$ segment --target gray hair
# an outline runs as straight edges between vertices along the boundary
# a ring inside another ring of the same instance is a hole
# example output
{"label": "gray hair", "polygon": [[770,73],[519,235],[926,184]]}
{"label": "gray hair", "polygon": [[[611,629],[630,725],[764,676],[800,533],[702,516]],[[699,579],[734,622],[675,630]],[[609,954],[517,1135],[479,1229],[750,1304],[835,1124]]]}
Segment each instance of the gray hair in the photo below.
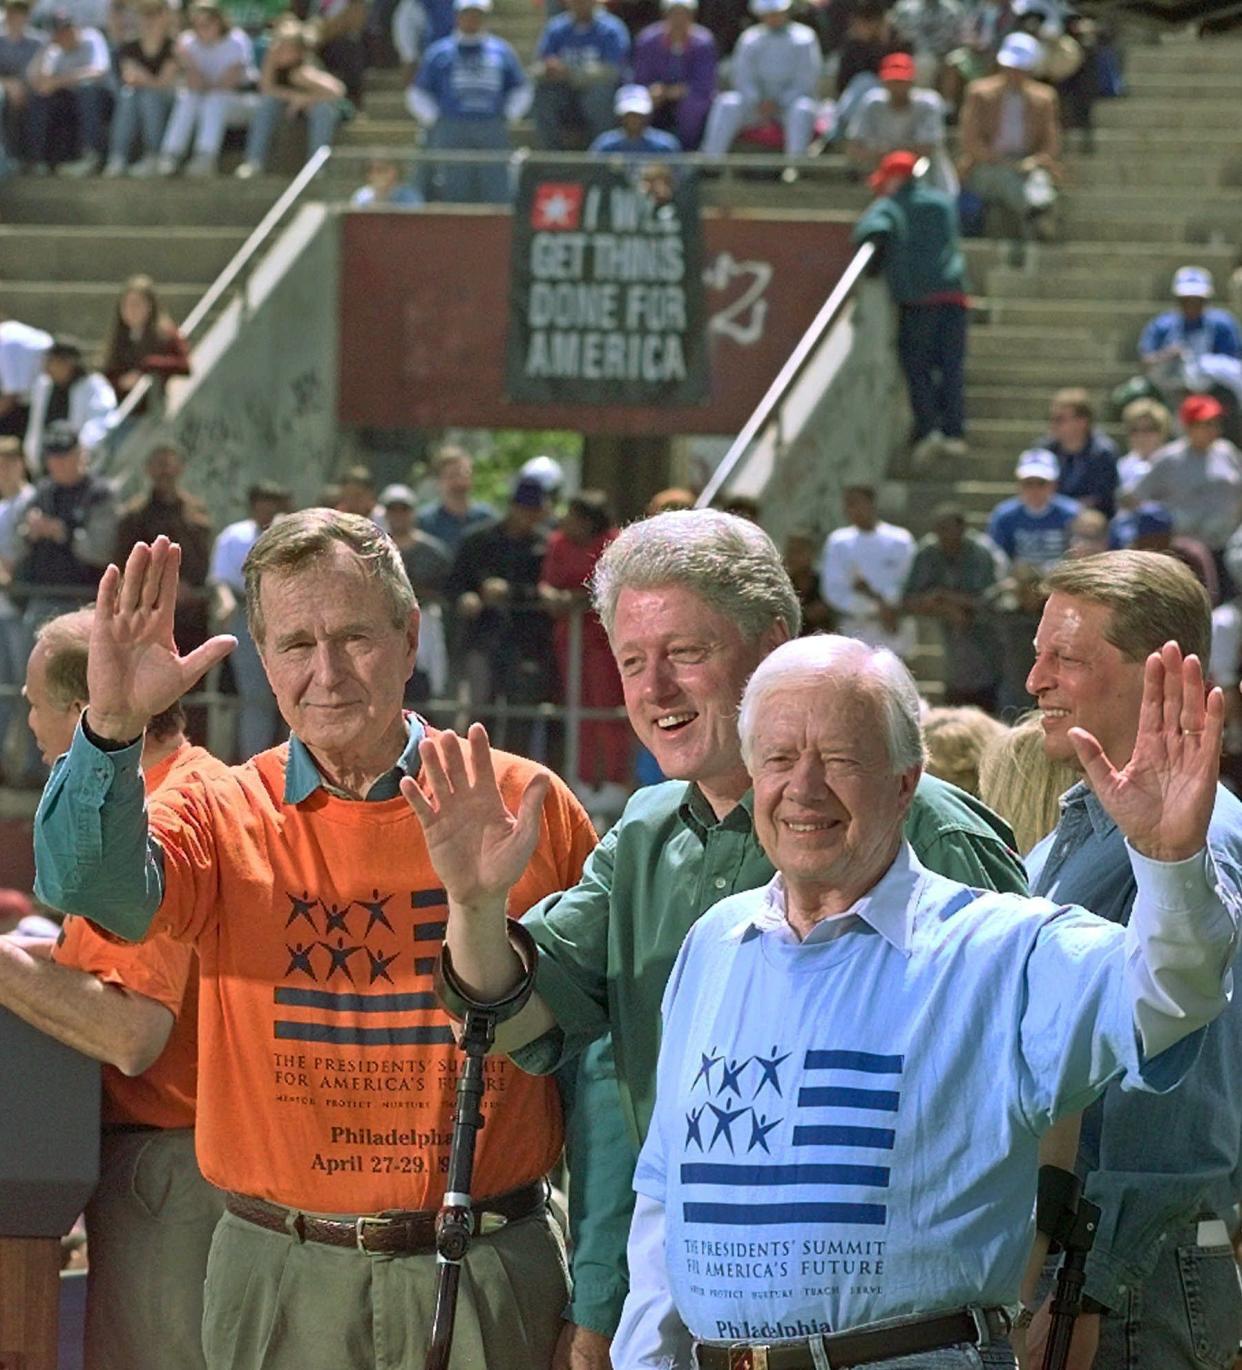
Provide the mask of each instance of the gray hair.
{"label": "gray hair", "polygon": [[667,511],[627,526],[599,558],[591,583],[593,605],[611,639],[619,595],[623,589],[650,589],[670,585],[679,585],[695,593],[711,607],[732,621],[747,640],[755,641],[779,621],[795,636],[801,625],[801,605],[778,550],[763,529],[744,519],[713,509]]}
{"label": "gray hair", "polygon": [[743,761],[750,767],[753,732],[764,704],[770,695],[799,686],[826,684],[829,677],[842,677],[874,697],[884,717],[888,758],[895,774],[924,763],[926,753],[920,722],[921,703],[915,682],[906,666],[889,649],[872,647],[859,640],[837,635],[817,634],[784,643],[767,656],[753,673],[744,691],[739,714],[739,734]]}

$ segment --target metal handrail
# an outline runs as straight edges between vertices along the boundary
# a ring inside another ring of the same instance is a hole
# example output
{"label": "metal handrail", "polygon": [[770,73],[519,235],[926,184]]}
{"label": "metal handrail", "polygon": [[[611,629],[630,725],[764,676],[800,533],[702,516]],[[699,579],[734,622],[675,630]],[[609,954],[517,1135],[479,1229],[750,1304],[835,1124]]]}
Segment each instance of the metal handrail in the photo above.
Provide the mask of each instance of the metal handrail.
{"label": "metal handrail", "polygon": [[[317,150],[306,162],[213,282],[179,327],[183,339],[188,342],[206,319],[218,302],[248,268],[276,228],[332,155],[331,147],[324,147]],[[109,426],[114,429],[124,423],[146,399],[154,383],[152,376],[144,375],[114,412]]]}
{"label": "metal handrail", "polygon": [[869,242],[859,247],[838,282],[768,389],[749,419],[733,442],[696,501],[696,507],[707,509],[731,478],[758,435],[771,423],[820,343],[839,318],[871,263],[876,251],[874,244]]}

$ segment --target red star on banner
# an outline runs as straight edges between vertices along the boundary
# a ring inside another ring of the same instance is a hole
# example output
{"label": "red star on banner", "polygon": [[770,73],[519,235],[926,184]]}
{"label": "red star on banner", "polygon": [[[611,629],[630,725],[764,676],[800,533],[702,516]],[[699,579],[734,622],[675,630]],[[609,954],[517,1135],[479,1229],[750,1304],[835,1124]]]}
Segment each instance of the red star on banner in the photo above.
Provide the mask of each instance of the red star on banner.
{"label": "red star on banner", "polygon": [[576,230],[580,224],[585,187],[576,183],[542,183],[536,189],[531,212],[531,226],[537,231],[563,231]]}

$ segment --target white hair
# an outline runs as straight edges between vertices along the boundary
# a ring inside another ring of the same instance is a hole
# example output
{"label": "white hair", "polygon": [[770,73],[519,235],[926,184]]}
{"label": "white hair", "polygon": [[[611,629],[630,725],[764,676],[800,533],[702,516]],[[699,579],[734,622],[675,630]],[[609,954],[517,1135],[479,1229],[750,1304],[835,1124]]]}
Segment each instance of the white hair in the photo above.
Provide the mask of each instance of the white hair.
{"label": "white hair", "polygon": [[670,585],[678,585],[694,593],[735,624],[747,641],[756,641],[779,621],[795,636],[801,624],[801,605],[778,551],[765,531],[749,521],[717,510],[697,509],[662,513],[628,525],[599,558],[591,582],[593,605],[611,639],[618,599],[623,589],[647,590]]}
{"label": "white hair", "polygon": [[838,635],[817,634],[784,643],[767,656],[751,676],[741,700],[738,727],[743,759],[749,768],[754,730],[767,698],[784,690],[810,685],[827,685],[829,678],[842,678],[875,698],[884,718],[888,756],[894,773],[900,773],[925,762],[925,749],[920,722],[920,696],[908,668],[889,649],[872,647],[858,640]]}

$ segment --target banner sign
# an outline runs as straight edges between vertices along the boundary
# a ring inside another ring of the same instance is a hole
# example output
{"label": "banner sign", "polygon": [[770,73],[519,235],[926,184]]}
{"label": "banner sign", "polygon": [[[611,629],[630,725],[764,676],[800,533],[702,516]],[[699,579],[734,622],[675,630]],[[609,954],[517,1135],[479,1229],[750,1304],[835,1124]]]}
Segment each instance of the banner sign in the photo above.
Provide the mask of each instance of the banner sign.
{"label": "banner sign", "polygon": [[628,170],[605,163],[584,170],[527,164],[523,169],[513,216],[512,265],[506,375],[506,398],[521,403],[650,406],[682,405],[706,402],[709,391],[701,238],[696,184],[692,176],[674,176],[664,163]]}

